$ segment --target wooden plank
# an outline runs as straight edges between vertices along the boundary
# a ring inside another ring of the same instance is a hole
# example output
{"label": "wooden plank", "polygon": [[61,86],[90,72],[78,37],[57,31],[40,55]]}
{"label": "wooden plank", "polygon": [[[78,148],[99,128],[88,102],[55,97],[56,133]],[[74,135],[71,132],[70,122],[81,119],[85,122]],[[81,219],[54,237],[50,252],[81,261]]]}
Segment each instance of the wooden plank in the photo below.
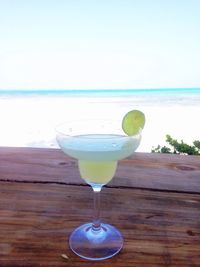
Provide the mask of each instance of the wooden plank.
{"label": "wooden plank", "polygon": [[[108,186],[113,187],[126,187],[145,188],[161,190],[168,190],[190,192],[200,192],[200,157],[196,156],[186,156],[148,153],[136,153],[127,159],[120,161],[115,178]],[[76,160],[70,158],[63,154],[63,152],[57,149],[23,148],[14,148],[0,147],[0,180],[24,181],[28,182],[32,181],[39,182],[47,182],[73,184],[85,184],[83,180],[80,178]]]}
{"label": "wooden plank", "polygon": [[200,157],[196,156],[176,155],[152,153],[135,153],[133,156],[120,162],[118,170],[116,174],[116,179],[112,179],[115,186],[123,186],[141,188],[145,188],[163,190],[167,190],[189,192],[193,192],[200,193]]}
{"label": "wooden plank", "polygon": [[84,181],[80,178],[77,166],[77,162],[73,159],[69,159],[60,149],[55,149],[27,148],[0,147],[0,180],[21,181],[34,182],[54,182],[67,183],[84,184]]}
{"label": "wooden plank", "polygon": [[[200,211],[199,207],[200,201],[199,195],[182,193],[166,192],[158,192],[146,190],[119,188],[104,188],[102,192],[102,215],[103,219],[119,228],[124,235],[125,243],[122,252],[114,258],[101,262],[92,262],[81,259],[71,252],[67,242],[67,238],[72,230],[80,224],[91,220],[92,193],[89,187],[49,184],[36,184],[17,182],[0,182],[0,266],[8,267],[25,266],[42,266],[46,267],[50,266],[89,267],[109,267],[113,266],[118,267],[149,266],[198,267],[200,262]],[[60,254],[66,254],[70,259],[63,259]]]}

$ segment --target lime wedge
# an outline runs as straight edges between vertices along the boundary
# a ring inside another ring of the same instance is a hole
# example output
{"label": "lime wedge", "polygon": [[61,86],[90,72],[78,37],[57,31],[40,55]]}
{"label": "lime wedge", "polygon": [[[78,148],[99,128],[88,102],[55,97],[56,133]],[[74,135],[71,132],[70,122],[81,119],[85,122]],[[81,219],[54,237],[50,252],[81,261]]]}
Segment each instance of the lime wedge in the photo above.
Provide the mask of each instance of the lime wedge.
{"label": "lime wedge", "polygon": [[133,111],[129,111],[124,117],[122,121],[122,128],[125,133],[130,136],[131,136],[135,135],[139,133],[140,129],[143,129],[145,124],[145,117],[144,113],[138,110],[131,110]]}

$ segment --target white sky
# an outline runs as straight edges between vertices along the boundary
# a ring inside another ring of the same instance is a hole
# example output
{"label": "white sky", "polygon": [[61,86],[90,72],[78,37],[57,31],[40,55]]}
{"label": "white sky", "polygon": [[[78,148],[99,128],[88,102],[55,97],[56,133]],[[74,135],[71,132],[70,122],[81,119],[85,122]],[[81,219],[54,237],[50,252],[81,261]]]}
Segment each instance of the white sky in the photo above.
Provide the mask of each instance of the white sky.
{"label": "white sky", "polygon": [[200,87],[200,0],[194,0],[55,0],[0,0],[0,89],[103,89],[192,87]]}

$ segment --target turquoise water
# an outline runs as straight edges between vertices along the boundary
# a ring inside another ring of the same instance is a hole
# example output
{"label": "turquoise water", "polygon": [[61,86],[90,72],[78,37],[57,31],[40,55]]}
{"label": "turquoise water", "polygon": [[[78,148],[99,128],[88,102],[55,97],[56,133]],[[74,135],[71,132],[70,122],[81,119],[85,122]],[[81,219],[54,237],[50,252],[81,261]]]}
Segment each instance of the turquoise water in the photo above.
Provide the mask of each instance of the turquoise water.
{"label": "turquoise water", "polygon": [[59,89],[43,90],[45,89],[37,90],[29,90],[31,89],[23,90],[6,90],[0,89],[0,95],[11,95],[15,96],[20,95],[60,95],[81,96],[124,96],[136,94],[146,94],[150,95],[155,94],[183,94],[181,93],[188,94],[200,94],[200,88],[164,88],[162,89],[116,89],[118,90],[113,89],[103,90],[99,89],[83,90],[76,89],[76,90],[65,89],[67,90],[61,89],[63,90]]}
{"label": "turquoise water", "polygon": [[127,104],[128,102],[136,106],[144,105],[149,106],[154,106],[162,104],[168,106],[173,105],[180,106],[196,106],[200,105],[200,88],[166,88],[162,89],[140,89],[102,90],[58,90],[54,89],[48,90],[0,90],[0,100],[5,99],[19,99],[26,98],[34,100],[35,99],[64,99],[71,99],[84,100],[89,103],[102,102],[118,103],[118,105],[121,100],[121,105]]}

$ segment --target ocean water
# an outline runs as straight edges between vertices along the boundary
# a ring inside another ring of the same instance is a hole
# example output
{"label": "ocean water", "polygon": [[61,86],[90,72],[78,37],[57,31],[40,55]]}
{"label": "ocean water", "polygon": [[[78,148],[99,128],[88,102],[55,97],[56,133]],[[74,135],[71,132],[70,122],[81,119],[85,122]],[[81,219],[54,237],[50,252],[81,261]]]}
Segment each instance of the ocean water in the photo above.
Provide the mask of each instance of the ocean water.
{"label": "ocean water", "polygon": [[30,91],[14,90],[10,91],[6,90],[0,90],[1,127],[0,138],[0,146],[7,146],[51,147],[54,148],[58,147],[55,138],[55,126],[60,123],[69,120],[88,118],[104,118],[117,119],[121,120],[126,112],[133,109],[140,109],[146,114],[146,124],[143,133],[142,141],[138,151],[143,151],[150,152],[153,147],[159,144],[164,145],[166,133],[177,139],[183,140],[189,143],[200,138],[200,126],[198,117],[200,113],[200,89],[187,88],[183,89],[175,89],[117,90],[50,90]]}

